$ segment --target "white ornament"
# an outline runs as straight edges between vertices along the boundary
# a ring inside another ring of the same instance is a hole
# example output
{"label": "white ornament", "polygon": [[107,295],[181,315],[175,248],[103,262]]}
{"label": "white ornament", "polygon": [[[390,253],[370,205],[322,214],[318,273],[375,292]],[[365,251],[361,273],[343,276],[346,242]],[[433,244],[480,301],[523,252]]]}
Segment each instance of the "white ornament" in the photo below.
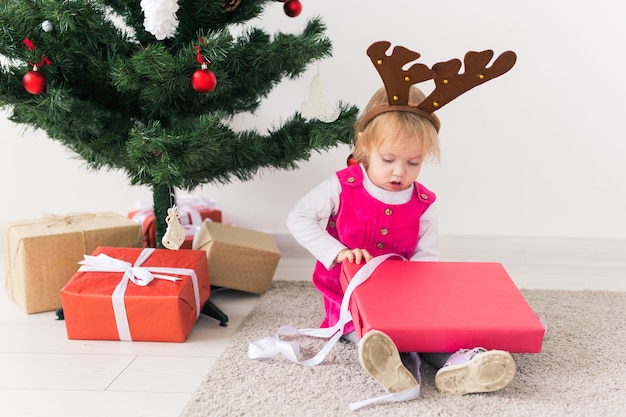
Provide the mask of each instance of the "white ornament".
{"label": "white ornament", "polygon": [[53,30],[53,26],[51,22],[49,20],[45,20],[47,21],[42,22],[41,27],[45,32],[50,32]]}
{"label": "white ornament", "polygon": [[326,123],[334,122],[339,116],[341,111],[338,107],[333,105],[330,101],[326,99],[322,88],[319,75],[315,75],[312,80],[310,90],[309,102],[303,101],[301,105],[302,113],[304,117],[313,119],[314,118]]}
{"label": "white ornament", "polygon": [[177,18],[176,13],[179,7],[176,0],[141,0],[140,4],[144,13],[144,28],[155,36],[157,40],[162,40],[168,37],[172,37],[176,31],[179,22]]}
{"label": "white ornament", "polygon": [[162,239],[162,243],[165,248],[172,250],[178,250],[184,242],[185,238],[185,230],[180,221],[180,214],[177,206],[168,209],[168,215],[166,219],[167,227],[166,231]]}

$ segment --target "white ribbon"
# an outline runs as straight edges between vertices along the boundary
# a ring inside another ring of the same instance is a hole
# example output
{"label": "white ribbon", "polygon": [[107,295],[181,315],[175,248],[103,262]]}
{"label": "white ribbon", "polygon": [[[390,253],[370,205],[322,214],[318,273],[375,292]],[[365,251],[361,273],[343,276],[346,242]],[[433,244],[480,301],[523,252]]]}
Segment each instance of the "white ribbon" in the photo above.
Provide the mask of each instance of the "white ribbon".
{"label": "white ribbon", "polygon": [[216,205],[216,201],[213,199],[209,199],[201,196],[195,195],[189,195],[180,195],[176,197],[176,201],[179,206],[183,205],[195,207],[200,207],[210,209],[215,209]]}
{"label": "white ribbon", "polygon": [[421,384],[418,383],[417,385],[403,391],[391,393],[376,397],[351,403],[348,407],[353,411],[378,402],[399,402],[411,400],[418,398],[420,394],[421,388]]}
{"label": "white ribbon", "polygon": [[183,268],[157,267],[144,267],[140,266],[153,254],[155,248],[144,248],[134,264],[100,253],[98,256],[84,255],[84,260],[79,262],[81,266],[78,271],[83,272],[120,272],[124,274],[112,294],[112,302],[116,324],[120,340],[127,341],[132,341],[127,315],[124,302],[124,297],[129,281],[139,286],[147,286],[155,278],[178,282],[181,278],[161,274],[190,275],[193,284],[196,307],[196,316],[198,317],[201,311],[199,288],[197,275],[193,269]]}
{"label": "white ribbon", "polygon": [[[191,218],[191,224],[186,224],[182,222],[186,237],[193,237],[192,244],[192,248],[195,248],[197,239],[202,226],[203,220],[198,210],[189,206],[184,205],[178,206],[182,215],[180,219],[184,219],[188,223]],[[211,221],[211,219],[206,219],[207,221]]]}
{"label": "white ribbon", "polygon": [[[366,281],[380,264],[389,258],[401,256],[396,254],[386,254],[372,259],[357,271],[346,289],[341,303],[339,320],[334,326],[327,328],[317,328],[297,329],[289,325],[280,326],[276,338],[268,337],[249,344],[248,354],[249,358],[257,359],[273,357],[281,353],[290,360],[295,363],[306,366],[313,366],[321,363],[343,334],[343,330],[346,324],[353,320],[348,309],[351,296],[354,289]],[[294,336],[301,335],[330,339],[318,354],[310,359],[302,361],[297,359],[300,353],[298,342],[287,342],[278,338],[282,336]]]}
{"label": "white ribbon", "polygon": [[[339,319],[335,325],[331,327],[310,329],[297,329],[289,325],[281,326],[278,330],[275,337],[268,337],[252,343],[248,346],[248,357],[254,359],[269,358],[281,353],[294,363],[306,366],[313,366],[321,363],[342,335],[345,325],[351,321],[352,317],[348,309],[350,302],[350,298],[354,289],[366,281],[372,274],[376,268],[386,260],[394,256],[401,256],[394,254],[387,254],[372,259],[357,271],[345,290],[339,311]],[[296,358],[300,355],[300,348],[298,342],[286,342],[277,338],[281,336],[294,336],[301,335],[330,339],[320,352],[311,359],[301,361]]]}
{"label": "white ribbon", "polygon": [[154,214],[153,205],[150,203],[143,201],[136,201],[134,210],[135,212],[131,220],[142,225],[143,228],[146,218]]}
{"label": "white ribbon", "polygon": [[[343,334],[343,330],[346,324],[352,320],[351,314],[348,310],[350,298],[354,290],[369,278],[378,267],[386,260],[392,257],[398,257],[407,260],[399,254],[387,254],[373,258],[356,272],[345,291],[340,308],[340,316],[338,321],[334,326],[327,328],[317,328],[297,329],[289,325],[284,325],[279,328],[276,337],[267,337],[249,344],[248,357],[255,359],[261,359],[273,357],[281,354],[294,363],[305,366],[313,366],[322,362]],[[353,411],[377,402],[397,402],[415,399],[419,397],[421,388],[421,383],[419,375],[419,356],[413,355],[418,371],[418,382],[416,386],[400,392],[391,393],[349,404],[349,408]],[[315,357],[305,360],[300,360],[300,344],[296,341],[281,340],[279,336],[293,336],[295,335],[303,335],[321,338],[331,338]]]}

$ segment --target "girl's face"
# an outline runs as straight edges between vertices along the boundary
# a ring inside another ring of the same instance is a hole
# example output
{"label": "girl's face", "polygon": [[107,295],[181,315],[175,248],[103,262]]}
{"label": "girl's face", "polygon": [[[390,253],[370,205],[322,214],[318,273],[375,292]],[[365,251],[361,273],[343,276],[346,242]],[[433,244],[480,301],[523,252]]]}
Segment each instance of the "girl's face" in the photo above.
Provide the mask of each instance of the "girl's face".
{"label": "girl's face", "polygon": [[366,169],[368,176],[373,184],[383,189],[390,191],[399,191],[409,188],[416,180],[420,172],[424,157],[422,146],[418,145],[415,140],[403,140],[399,141],[385,141],[381,146],[376,149],[372,149],[367,158],[367,165]]}

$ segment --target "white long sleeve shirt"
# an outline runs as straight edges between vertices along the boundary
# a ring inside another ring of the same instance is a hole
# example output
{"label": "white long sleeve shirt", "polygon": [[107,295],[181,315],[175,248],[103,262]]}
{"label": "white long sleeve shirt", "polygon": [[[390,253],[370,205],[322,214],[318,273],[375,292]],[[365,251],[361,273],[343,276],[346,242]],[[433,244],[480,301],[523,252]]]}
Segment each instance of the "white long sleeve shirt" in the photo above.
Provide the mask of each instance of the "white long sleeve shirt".
{"label": "white long sleeve shirt", "polygon": [[[340,202],[341,185],[337,176],[333,175],[302,197],[287,217],[287,227],[297,242],[307,250],[328,269],[332,267],[337,254],[346,247],[326,231],[326,223],[329,217],[335,214]],[[439,259],[439,242],[436,209],[432,203],[420,218],[419,237],[418,244],[410,260],[434,261]],[[414,191],[414,186],[402,191],[388,191],[374,185],[369,179],[363,167],[360,167],[363,171],[363,185],[368,193],[378,200],[388,204],[403,204],[410,200]]]}

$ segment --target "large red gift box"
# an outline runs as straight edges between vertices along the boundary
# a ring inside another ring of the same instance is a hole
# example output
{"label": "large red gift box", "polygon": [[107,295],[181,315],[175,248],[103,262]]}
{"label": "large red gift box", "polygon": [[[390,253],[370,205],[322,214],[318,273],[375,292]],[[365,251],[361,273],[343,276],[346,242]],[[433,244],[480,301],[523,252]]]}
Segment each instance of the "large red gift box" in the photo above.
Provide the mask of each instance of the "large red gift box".
{"label": "large red gift box", "polygon": [[[91,256],[86,256],[79,270],[61,290],[61,296],[68,339],[153,341],[170,342],[185,342],[210,294],[210,287],[206,252],[197,250],[180,250],[98,247]],[[148,270],[155,278],[146,285],[141,286],[127,280],[124,271],[142,279]],[[126,289],[120,286],[124,279],[127,283]],[[131,268],[139,263],[138,267]]]}
{"label": "large red gift box", "polygon": [[[388,259],[379,266],[368,279],[354,290],[349,306],[359,338],[373,329],[386,332],[401,352],[453,352],[463,348],[483,347],[487,349],[498,349],[520,353],[539,353],[542,347],[544,328],[540,321],[500,263],[463,262],[417,262]],[[343,262],[340,280],[344,290],[362,265]]]}

